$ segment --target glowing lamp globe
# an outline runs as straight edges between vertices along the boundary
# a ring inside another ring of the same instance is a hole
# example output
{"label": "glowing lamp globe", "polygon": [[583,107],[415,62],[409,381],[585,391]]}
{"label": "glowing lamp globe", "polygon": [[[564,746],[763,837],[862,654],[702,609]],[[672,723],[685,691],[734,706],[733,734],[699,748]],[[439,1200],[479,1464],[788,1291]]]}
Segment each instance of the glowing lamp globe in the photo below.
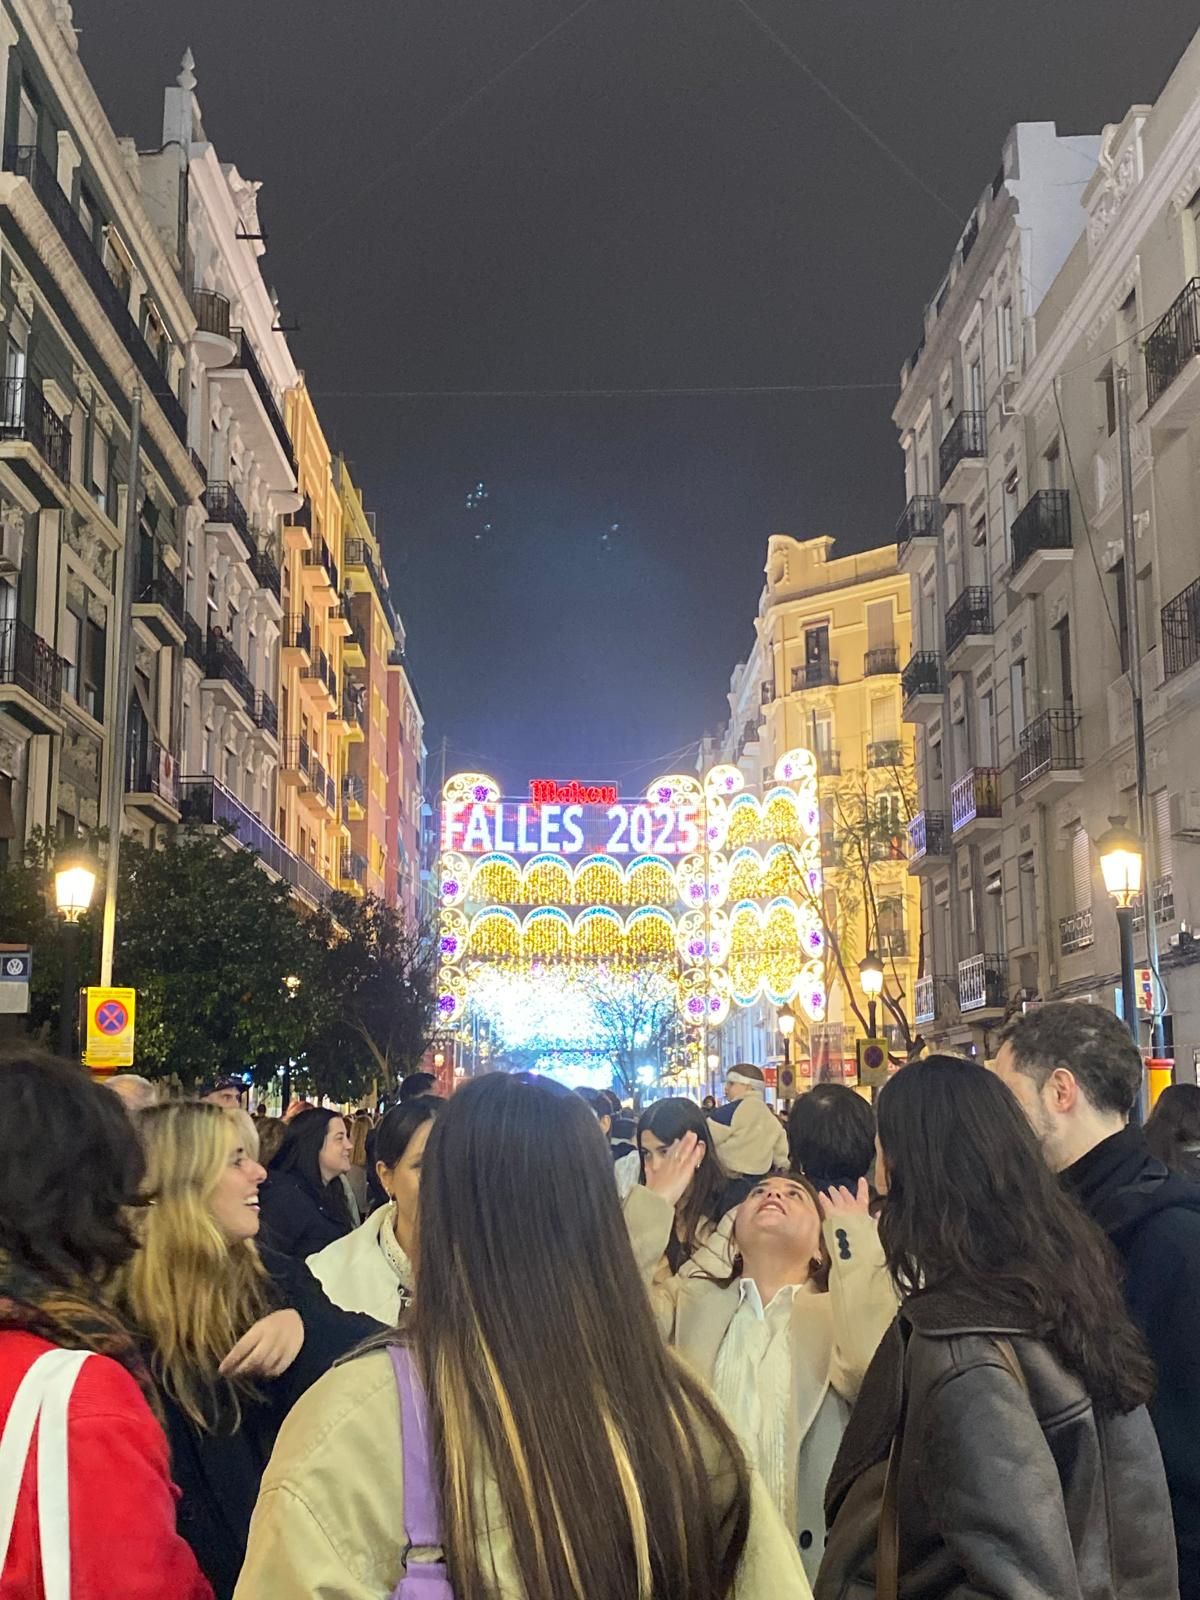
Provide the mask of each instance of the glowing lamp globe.
{"label": "glowing lamp globe", "polygon": [[873,951],[869,951],[858,965],[862,993],[868,998],[876,998],[881,994],[884,983],[884,968],[878,956]]}
{"label": "glowing lamp globe", "polygon": [[1143,860],[1141,843],[1137,835],[1127,828],[1124,816],[1111,816],[1110,827],[1096,842],[1105,887],[1118,907],[1128,907],[1141,891]]}
{"label": "glowing lamp globe", "polygon": [[84,856],[74,855],[61,859],[55,873],[55,895],[57,911],[69,923],[77,922],[90,906],[96,883],[96,870]]}
{"label": "glowing lamp globe", "polygon": [[778,1027],[781,1034],[786,1038],[790,1037],[794,1032],[796,1025],[796,1015],[791,1005],[785,1005],[780,1011],[778,1017]]}

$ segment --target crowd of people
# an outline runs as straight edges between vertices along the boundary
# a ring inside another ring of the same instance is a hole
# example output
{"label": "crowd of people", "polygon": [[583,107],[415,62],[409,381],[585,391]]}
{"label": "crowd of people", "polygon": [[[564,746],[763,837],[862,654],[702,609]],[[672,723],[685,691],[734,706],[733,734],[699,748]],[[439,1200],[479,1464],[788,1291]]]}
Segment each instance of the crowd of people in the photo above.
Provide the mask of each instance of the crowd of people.
{"label": "crowd of people", "polygon": [[723,1106],[664,1098],[634,1116],[614,1096],[496,1072],[441,1100],[418,1073],[379,1118],[295,1101],[280,1118],[244,1111],[235,1079],[171,1101],[130,1073],[97,1085],[77,1068],[27,1050],[0,1061],[0,1600],[176,1600],[724,1600],[1200,1600],[1200,1087],[1167,1089],[1144,1129],[1131,1118],[1143,1085],[1139,1054],[1117,1019],[1091,1004],[1048,1004],[1014,1021],[990,1066],[937,1054],[898,1069],[872,1104],[846,1085],[819,1084],[777,1116],[759,1067],[731,1068]]}

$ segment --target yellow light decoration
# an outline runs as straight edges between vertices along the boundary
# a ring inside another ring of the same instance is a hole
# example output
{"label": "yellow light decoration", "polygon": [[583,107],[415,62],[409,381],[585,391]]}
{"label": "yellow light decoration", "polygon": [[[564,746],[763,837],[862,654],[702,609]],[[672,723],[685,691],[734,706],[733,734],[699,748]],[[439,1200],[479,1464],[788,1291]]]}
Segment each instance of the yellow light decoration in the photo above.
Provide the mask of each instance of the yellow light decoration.
{"label": "yellow light decoration", "polygon": [[763,863],[757,851],[749,847],[743,847],[731,856],[728,884],[728,897],[735,901],[758,898],[760,894],[760,885]]}
{"label": "yellow light decoration", "polygon": [[693,803],[698,805],[702,798],[703,792],[699,781],[694,775],[669,774],[657,778],[646,791],[646,799],[649,804],[679,806]]}
{"label": "yellow light decoration", "polygon": [[728,863],[724,855],[711,853],[707,856],[698,853],[684,858],[676,869],[676,880],[680,898],[688,908],[705,905],[718,906],[724,903],[728,890]]}
{"label": "yellow light decoration", "polygon": [[560,855],[543,854],[532,857],[526,864],[522,873],[525,903],[537,906],[561,906],[574,904],[574,886],[572,868]]}
{"label": "yellow light decoration", "polygon": [[679,897],[673,869],[663,858],[646,854],[631,861],[625,873],[625,903],[632,906],[658,906],[669,909],[675,905]]}
{"label": "yellow light decoration", "polygon": [[449,908],[459,906],[466,899],[472,869],[469,861],[461,855],[453,852],[445,852],[440,859],[440,900],[443,907]]}
{"label": "yellow light decoration", "polygon": [[729,980],[727,974],[719,969],[706,971],[703,967],[686,970],[680,979],[679,994],[680,1011],[685,1022],[692,1027],[718,1027],[728,1017],[730,1006]]}
{"label": "yellow light decoration", "polygon": [[779,783],[793,784],[807,779],[815,781],[817,773],[816,759],[813,753],[805,748],[796,748],[786,753],[777,761],[774,774]]}
{"label": "yellow light decoration", "polygon": [[521,952],[525,961],[559,962],[569,960],[572,954],[572,927],[567,914],[556,907],[541,907],[528,913],[523,926],[521,944]]}
{"label": "yellow light decoration", "polygon": [[679,919],[676,932],[676,941],[680,959],[688,966],[705,961],[706,957],[713,964],[722,965],[729,955],[729,918],[723,911],[713,910],[708,913],[700,910],[685,912]]}
{"label": "yellow light decoration", "polygon": [[802,902],[807,898],[808,886],[794,850],[787,844],[778,844],[771,847],[764,860],[758,897],[764,899],[785,895]]}
{"label": "yellow light decoration", "polygon": [[617,962],[624,955],[624,931],[620,916],[603,906],[594,906],[580,914],[575,923],[574,952],[577,959],[583,961],[600,960]]}
{"label": "yellow light decoration", "polygon": [[744,789],[744,776],[737,766],[730,764],[723,764],[713,768],[705,775],[704,784],[705,790],[711,797],[730,798]]}
{"label": "yellow light decoration", "polygon": [[761,803],[764,836],[772,842],[797,843],[810,832],[802,823],[800,803],[792,791],[777,788],[771,791]]}
{"label": "yellow light decoration", "polygon": [[627,920],[625,946],[627,957],[638,964],[671,962],[675,954],[675,923],[668,913],[656,907],[646,906],[633,912]]}
{"label": "yellow light decoration", "polygon": [[521,956],[521,926],[516,913],[504,907],[490,907],[477,914],[472,923],[470,933],[470,946],[472,958],[502,962],[516,962]]}
{"label": "yellow light decoration", "polygon": [[521,869],[513,857],[492,852],[479,858],[471,875],[470,896],[473,901],[507,905],[523,903],[524,892]]}
{"label": "yellow light decoration", "polygon": [[488,775],[477,773],[458,773],[448,779],[443,788],[442,797],[446,808],[475,803],[493,804],[500,798],[500,786]]}
{"label": "yellow light decoration", "polygon": [[731,851],[758,843],[761,835],[761,815],[758,803],[753,795],[745,793],[736,797],[728,809],[728,820],[726,836],[726,848]]}
{"label": "yellow light decoration", "polygon": [[438,939],[438,950],[440,962],[445,966],[455,965],[461,962],[469,947],[469,924],[466,916],[461,910],[443,909],[439,920]]}
{"label": "yellow light decoration", "polygon": [[759,992],[761,978],[760,945],[762,925],[758,909],[752,902],[744,901],[734,907],[730,915],[729,954],[727,968],[733,998],[741,1007],[752,1004]]}
{"label": "yellow light decoration", "polygon": [[606,855],[594,855],[582,862],[576,872],[574,890],[576,903],[581,905],[618,906],[625,904],[625,885],[623,869],[615,859]]}
{"label": "yellow light decoration", "polygon": [[765,911],[760,949],[761,985],[768,998],[777,1006],[785,1004],[793,992],[796,975],[804,960],[797,908],[790,900],[777,900]]}

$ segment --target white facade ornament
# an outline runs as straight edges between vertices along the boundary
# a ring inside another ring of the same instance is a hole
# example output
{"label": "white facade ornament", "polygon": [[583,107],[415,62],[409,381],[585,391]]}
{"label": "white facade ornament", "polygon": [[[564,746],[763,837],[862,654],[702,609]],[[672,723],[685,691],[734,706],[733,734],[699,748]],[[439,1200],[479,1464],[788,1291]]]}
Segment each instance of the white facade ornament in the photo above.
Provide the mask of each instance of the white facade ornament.
{"label": "white facade ornament", "polygon": [[1192,165],[1173,193],[1170,201],[1169,212],[1172,217],[1178,217],[1189,205],[1200,189],[1200,160]]}
{"label": "white facade ornament", "polygon": [[1143,176],[1141,139],[1143,116],[1136,116],[1129,127],[1126,141],[1118,151],[1113,149],[1114,141],[1122,129],[1110,124],[1106,129],[1102,138],[1098,166],[1105,175],[1085,201],[1089,212],[1088,231],[1089,251],[1095,253],[1131,193]]}
{"label": "white facade ornament", "polygon": [[14,269],[12,276],[12,281],[15,297],[19,307],[26,319],[32,319],[34,310],[34,297],[32,287],[28,279]]}

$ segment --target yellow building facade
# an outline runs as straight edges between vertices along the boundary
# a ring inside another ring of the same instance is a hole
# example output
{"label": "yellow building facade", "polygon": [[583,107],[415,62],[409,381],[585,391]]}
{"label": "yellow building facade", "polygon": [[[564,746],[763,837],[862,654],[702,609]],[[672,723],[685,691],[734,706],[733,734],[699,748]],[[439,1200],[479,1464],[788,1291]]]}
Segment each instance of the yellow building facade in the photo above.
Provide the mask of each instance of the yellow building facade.
{"label": "yellow building facade", "polygon": [[[898,569],[894,544],[836,558],[831,537],[802,540],[780,535],[770,537],[752,653],[731,677],[729,723],[716,749],[741,767],[749,783],[768,786],[777,759],[799,745],[813,750],[818,762],[826,893],[828,1006],[823,1044],[848,1061],[865,1029],[854,1007],[867,1017],[857,966],[868,950],[876,949],[885,967],[885,992],[896,1008],[880,1005],[879,1023],[894,1027],[893,1046],[904,1045],[903,1017],[911,1030],[920,951],[920,890],[907,871],[906,826],[916,807],[913,729],[901,720],[900,671],[911,651],[910,584]],[[762,1007],[726,1023],[719,1045],[724,1064],[742,1058],[765,1064],[780,1054],[774,1018]]]}

